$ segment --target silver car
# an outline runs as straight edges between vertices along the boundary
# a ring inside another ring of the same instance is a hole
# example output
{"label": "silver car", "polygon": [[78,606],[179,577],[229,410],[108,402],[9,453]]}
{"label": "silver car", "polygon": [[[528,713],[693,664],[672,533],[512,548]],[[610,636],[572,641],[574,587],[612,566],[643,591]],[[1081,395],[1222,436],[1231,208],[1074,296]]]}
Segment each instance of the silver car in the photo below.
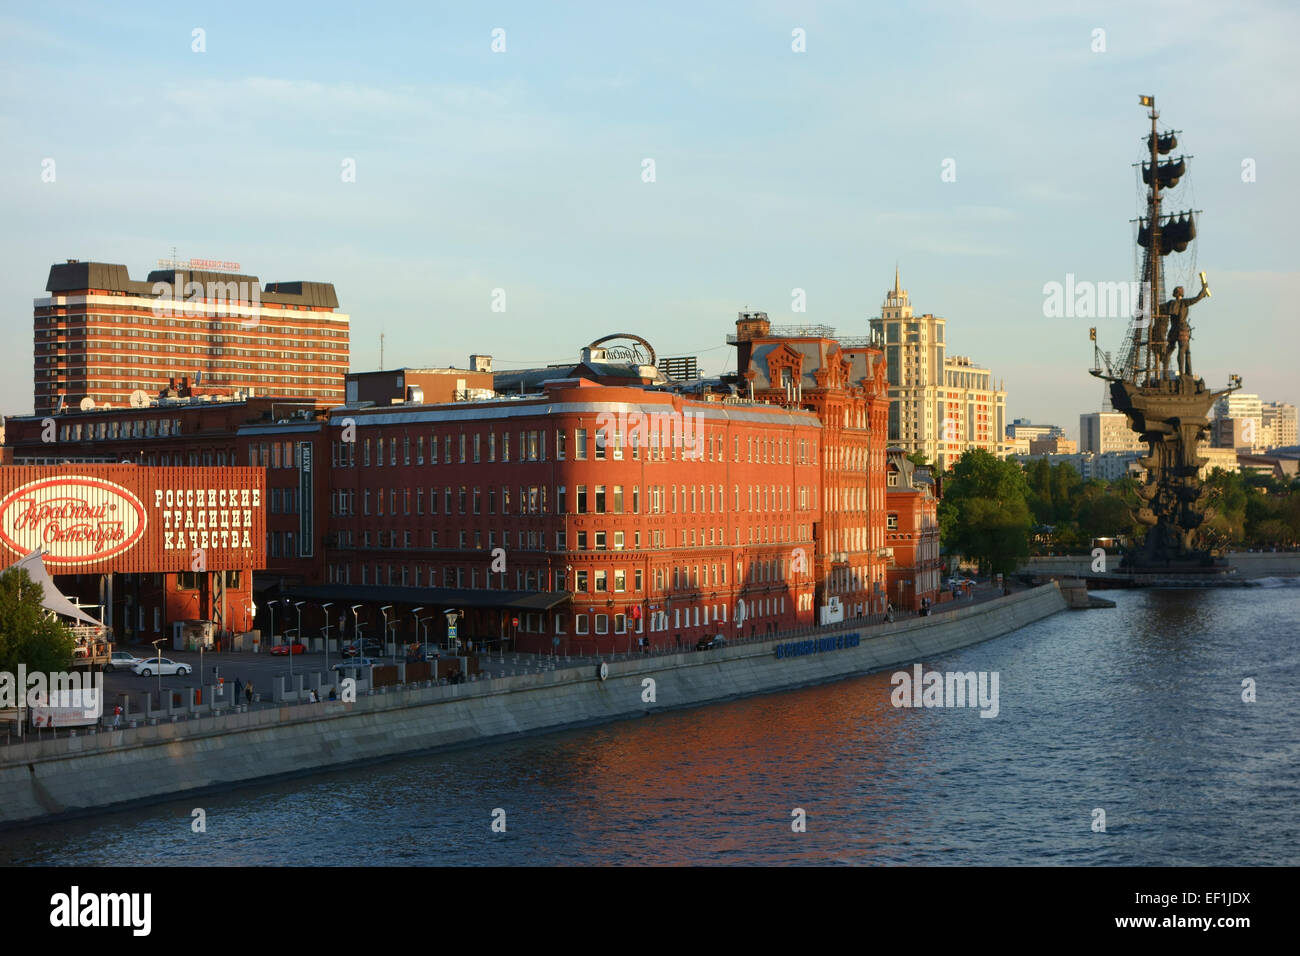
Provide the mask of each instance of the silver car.
{"label": "silver car", "polygon": [[131,669],[142,660],[132,653],[124,651],[114,651],[109,662],[104,665],[105,672],[111,672],[117,669]]}
{"label": "silver car", "polygon": [[185,676],[191,673],[191,667],[185,663],[176,662],[166,658],[154,658],[140,659],[130,669],[138,676],[148,677],[158,674],[165,676],[173,675],[178,676]]}

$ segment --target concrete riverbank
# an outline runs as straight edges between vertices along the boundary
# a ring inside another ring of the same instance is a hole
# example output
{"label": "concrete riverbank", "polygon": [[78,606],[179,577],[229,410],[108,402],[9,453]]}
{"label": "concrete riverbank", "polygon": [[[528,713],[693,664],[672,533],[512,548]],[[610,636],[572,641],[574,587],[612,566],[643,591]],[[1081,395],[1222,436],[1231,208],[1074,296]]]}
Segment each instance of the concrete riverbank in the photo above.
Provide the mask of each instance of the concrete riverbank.
{"label": "concrete riverbank", "polygon": [[[1271,577],[1300,576],[1300,552],[1233,552],[1226,555],[1228,564],[1235,569],[1234,579],[1253,580]],[[1033,557],[1028,559],[1021,570],[1042,574],[1066,574],[1085,577],[1091,576],[1092,558],[1087,555],[1059,555],[1047,557]],[[1113,571],[1118,567],[1119,555],[1109,555],[1106,566]]]}
{"label": "concrete riverbank", "polygon": [[[0,825],[49,820],[102,808],[123,807],[366,761],[513,736],[641,716],[657,710],[685,707],[820,683],[919,661],[1008,633],[1066,609],[1062,593],[1055,583],[926,618],[914,618],[870,629],[849,624],[825,629],[814,636],[780,637],[707,651],[608,661],[603,680],[596,665],[551,670],[445,686],[406,686],[360,695],[355,703],[325,702],[161,722],[132,729],[11,745],[0,754]],[[646,701],[647,680],[653,680],[654,702]]]}

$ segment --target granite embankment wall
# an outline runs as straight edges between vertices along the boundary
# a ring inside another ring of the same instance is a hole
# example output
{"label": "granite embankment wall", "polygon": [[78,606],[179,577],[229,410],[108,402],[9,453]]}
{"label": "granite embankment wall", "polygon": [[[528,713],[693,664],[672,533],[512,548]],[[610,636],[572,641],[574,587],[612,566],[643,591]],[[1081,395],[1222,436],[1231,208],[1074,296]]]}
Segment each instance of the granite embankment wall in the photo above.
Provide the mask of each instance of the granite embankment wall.
{"label": "granite embankment wall", "polygon": [[[1237,569],[1236,576],[1246,580],[1273,577],[1300,576],[1300,552],[1234,552],[1227,555],[1228,563]],[[1072,574],[1088,576],[1091,572],[1092,557],[1080,555],[1076,556],[1031,557],[1021,569],[1051,574]],[[1113,570],[1118,565],[1119,555],[1111,555],[1108,559],[1108,566]]]}
{"label": "granite embankment wall", "polygon": [[[362,694],[355,703],[323,702],[221,715],[0,747],[0,825],[47,819],[115,805],[128,805],[341,765],[503,737],[640,716],[656,710],[683,707],[824,682],[916,661],[929,661],[946,652],[1005,634],[1065,609],[1065,602],[1056,583],[927,618],[914,618],[875,628],[844,626],[817,633],[816,638],[861,634],[858,646],[788,657],[776,655],[776,645],[813,638],[783,638],[699,652],[610,660],[607,680],[601,682],[594,664],[446,686],[389,688],[387,693]],[[656,702],[642,701],[644,678],[655,680]]]}

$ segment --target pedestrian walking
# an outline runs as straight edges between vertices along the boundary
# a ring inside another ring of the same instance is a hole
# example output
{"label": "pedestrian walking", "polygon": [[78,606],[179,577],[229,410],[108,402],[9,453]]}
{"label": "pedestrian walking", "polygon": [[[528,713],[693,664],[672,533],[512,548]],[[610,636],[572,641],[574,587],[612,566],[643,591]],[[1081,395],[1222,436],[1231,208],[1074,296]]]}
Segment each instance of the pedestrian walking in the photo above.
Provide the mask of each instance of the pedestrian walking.
{"label": "pedestrian walking", "polygon": [[121,721],[122,711],[121,705],[115,705],[114,712],[113,729],[119,729]]}
{"label": "pedestrian walking", "polygon": [[236,677],[234,685],[234,699],[235,703],[244,696],[243,689],[243,683],[240,678]]}
{"label": "pedestrian walking", "polygon": [[254,692],[253,691],[253,684],[251,680],[244,685],[244,692],[248,703],[251,704],[253,701]]}

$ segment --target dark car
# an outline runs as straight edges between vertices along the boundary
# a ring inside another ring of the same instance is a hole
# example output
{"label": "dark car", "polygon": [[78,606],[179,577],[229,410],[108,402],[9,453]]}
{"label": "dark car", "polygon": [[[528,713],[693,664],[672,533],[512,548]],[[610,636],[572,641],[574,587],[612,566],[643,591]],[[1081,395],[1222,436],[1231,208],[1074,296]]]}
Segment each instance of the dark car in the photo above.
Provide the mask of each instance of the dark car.
{"label": "dark car", "polygon": [[343,656],[348,657],[354,657],[360,654],[363,656],[381,656],[383,653],[383,647],[377,642],[367,639],[363,639],[360,641],[353,641],[343,647],[342,652]]}
{"label": "dark car", "polygon": [[706,650],[724,647],[726,644],[726,640],[724,636],[720,634],[718,635],[702,637],[696,644],[696,650]]}

